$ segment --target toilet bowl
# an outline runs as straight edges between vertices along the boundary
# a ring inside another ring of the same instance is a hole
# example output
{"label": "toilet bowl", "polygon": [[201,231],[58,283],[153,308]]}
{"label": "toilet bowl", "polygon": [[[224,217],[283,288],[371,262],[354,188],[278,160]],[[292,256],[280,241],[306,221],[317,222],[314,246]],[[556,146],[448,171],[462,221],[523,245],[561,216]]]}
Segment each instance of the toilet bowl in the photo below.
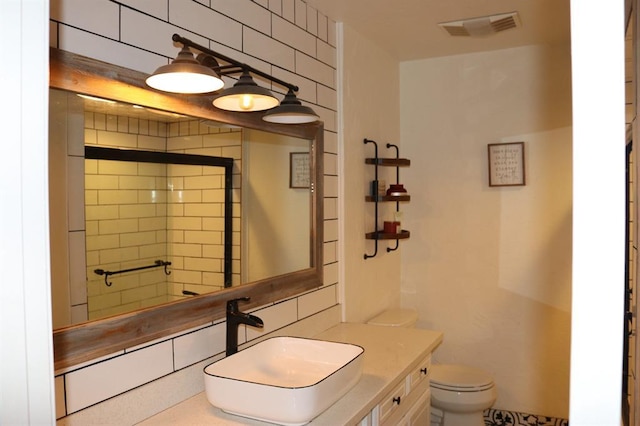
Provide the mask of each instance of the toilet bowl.
{"label": "toilet bowl", "polygon": [[[491,407],[496,400],[497,394],[492,376],[487,372],[481,369],[464,365],[448,364],[432,364],[430,378],[431,400],[431,426],[484,426],[483,411]],[[412,328],[418,320],[417,311],[409,309],[392,309],[383,312],[369,321],[368,324],[386,326]]]}
{"label": "toilet bowl", "polygon": [[431,405],[443,413],[437,420],[432,415],[432,426],[440,425],[445,426],[484,426],[483,411],[491,407],[496,400],[497,394],[492,376],[484,370],[464,365],[446,364],[433,364],[431,370],[430,380],[431,394]]}

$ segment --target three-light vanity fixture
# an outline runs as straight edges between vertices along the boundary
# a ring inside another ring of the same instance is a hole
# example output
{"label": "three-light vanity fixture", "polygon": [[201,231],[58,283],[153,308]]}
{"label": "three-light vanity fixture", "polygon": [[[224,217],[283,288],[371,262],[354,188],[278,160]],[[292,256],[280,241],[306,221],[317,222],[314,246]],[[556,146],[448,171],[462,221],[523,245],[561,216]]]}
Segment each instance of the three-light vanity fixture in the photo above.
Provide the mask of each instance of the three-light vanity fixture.
{"label": "three-light vanity fixture", "polygon": [[[200,94],[214,92],[224,87],[222,76],[241,74],[236,83],[231,87],[223,90],[214,96],[212,105],[223,110],[241,112],[266,111],[262,117],[264,121],[283,124],[299,124],[315,122],[320,118],[310,107],[303,105],[294,93],[300,89],[296,86],[191,41],[174,33],[172,40],[182,45],[182,49],[171,64],[162,66],[146,79],[147,85],[158,90],[175,93],[190,94]],[[281,102],[267,89],[257,85],[253,78],[252,74],[268,80],[287,89],[287,93]],[[191,48],[200,52],[195,58]],[[219,60],[226,64],[220,65]]]}

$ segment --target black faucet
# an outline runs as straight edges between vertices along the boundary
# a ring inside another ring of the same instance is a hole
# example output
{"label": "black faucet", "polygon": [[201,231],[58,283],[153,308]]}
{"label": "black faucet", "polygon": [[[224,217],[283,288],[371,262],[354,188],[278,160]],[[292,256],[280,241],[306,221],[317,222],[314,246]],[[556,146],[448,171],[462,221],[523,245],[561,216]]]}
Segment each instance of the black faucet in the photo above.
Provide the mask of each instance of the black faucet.
{"label": "black faucet", "polygon": [[244,324],[259,328],[263,328],[264,324],[261,319],[251,314],[240,312],[238,306],[238,301],[250,301],[249,296],[231,300],[227,301],[226,314],[226,356],[232,355],[238,351],[238,328],[240,324]]}

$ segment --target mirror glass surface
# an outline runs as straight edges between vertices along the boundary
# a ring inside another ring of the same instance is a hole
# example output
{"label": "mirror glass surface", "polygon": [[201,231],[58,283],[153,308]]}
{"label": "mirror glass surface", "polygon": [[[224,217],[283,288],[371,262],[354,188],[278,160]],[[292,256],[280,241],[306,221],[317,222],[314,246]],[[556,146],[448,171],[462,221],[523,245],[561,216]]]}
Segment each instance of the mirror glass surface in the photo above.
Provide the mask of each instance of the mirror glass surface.
{"label": "mirror glass surface", "polygon": [[[156,110],[106,99],[92,98],[65,91],[50,89],[50,116],[66,123],[67,144],[83,143],[85,147],[98,147],[84,162],[84,188],[80,182],[69,182],[73,190],[84,194],[83,206],[67,205],[68,210],[84,208],[86,288],[51,289],[54,295],[68,293],[74,303],[67,306],[72,313],[54,311],[56,326],[98,319],[211,292],[311,267],[311,194],[309,186],[309,140]],[[226,159],[232,162],[232,181],[225,184],[225,167],[201,164],[207,159]],[[143,157],[145,152],[162,153],[173,159],[132,161],[128,158],[133,152]],[[232,211],[225,215],[225,195],[228,188],[231,194]],[[65,185],[64,177],[53,175],[53,185]],[[103,147],[119,150],[103,156],[99,153]],[[66,281],[54,280],[54,284],[68,286]],[[59,128],[59,123],[51,122],[52,129]],[[231,229],[225,229],[227,214]],[[72,141],[72,137],[82,137],[83,141]],[[120,153],[124,159],[112,159]]]}
{"label": "mirror glass surface", "polygon": [[[262,122],[260,113],[231,113],[213,109],[210,95],[184,96],[157,92],[144,85],[146,74],[51,48],[50,73],[51,100],[66,103],[64,117],[50,116],[50,207],[51,274],[54,284],[53,311],[65,311],[73,325],[54,324],[53,336],[55,369],[60,369],[147,342],[224,317],[227,300],[250,296],[243,309],[267,305],[296,295],[322,285],[323,197],[322,177],[323,127],[321,122],[302,125],[284,125]],[[231,286],[220,285],[219,264],[229,261],[229,257],[220,258],[222,234],[219,224],[229,216],[220,212],[219,192],[229,186],[220,184],[222,173],[215,168],[156,165],[146,162],[121,164],[111,159],[85,158],[85,150],[92,145],[125,152],[140,151],[232,159],[231,196]],[[127,298],[140,291],[134,285],[157,279],[150,276],[164,275],[156,286],[173,293],[156,305],[142,300],[133,310],[105,312],[106,318],[89,319],[89,294],[96,292],[108,299],[115,288],[129,286]],[[163,266],[111,275],[92,285],[96,269],[125,268],[154,265],[156,261],[169,262],[166,275]],[[97,105],[75,94],[116,101]],[[113,185],[116,180],[119,186],[101,193],[102,184]],[[185,269],[186,264],[199,265],[194,271]],[[133,283],[125,284],[123,278],[135,276]],[[178,177],[169,168],[182,169]],[[111,218],[101,216],[117,213],[122,216]],[[103,109],[117,108],[113,115]],[[140,258],[126,257],[135,251]]]}

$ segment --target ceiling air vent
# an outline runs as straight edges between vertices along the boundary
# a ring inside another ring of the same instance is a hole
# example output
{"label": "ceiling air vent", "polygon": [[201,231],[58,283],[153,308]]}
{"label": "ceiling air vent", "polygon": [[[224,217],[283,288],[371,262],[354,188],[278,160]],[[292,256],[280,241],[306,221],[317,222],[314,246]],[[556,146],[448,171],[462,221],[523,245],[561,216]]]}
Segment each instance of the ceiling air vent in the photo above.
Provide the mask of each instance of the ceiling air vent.
{"label": "ceiling air vent", "polygon": [[453,36],[479,37],[491,35],[499,32],[518,27],[520,26],[520,20],[517,12],[501,14],[448,22],[437,24]]}

